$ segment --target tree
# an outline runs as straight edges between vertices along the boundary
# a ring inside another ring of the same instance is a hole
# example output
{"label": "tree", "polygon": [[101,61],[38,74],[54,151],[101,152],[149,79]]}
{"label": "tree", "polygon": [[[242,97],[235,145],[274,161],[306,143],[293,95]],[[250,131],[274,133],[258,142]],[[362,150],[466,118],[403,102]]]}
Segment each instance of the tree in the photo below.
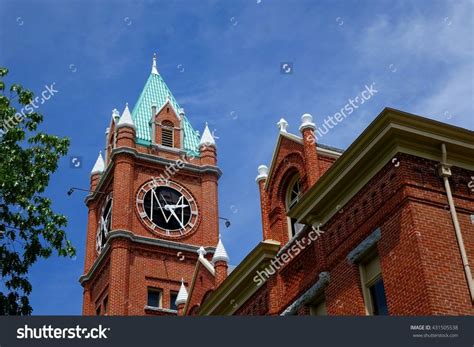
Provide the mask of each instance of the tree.
{"label": "tree", "polygon": [[64,229],[67,225],[67,220],[63,215],[55,214],[51,207],[51,200],[42,196],[49,182],[50,175],[56,171],[60,157],[66,155],[69,147],[69,139],[46,134],[37,130],[38,126],[43,120],[43,116],[35,112],[34,94],[17,84],[12,84],[6,94],[4,78],[8,73],[8,69],[0,67],[0,266],[1,270],[0,295],[0,315],[29,315],[32,311],[28,297],[33,289],[28,279],[28,270],[40,258],[49,258],[54,250],[61,256],[75,256],[75,250],[66,236]]}

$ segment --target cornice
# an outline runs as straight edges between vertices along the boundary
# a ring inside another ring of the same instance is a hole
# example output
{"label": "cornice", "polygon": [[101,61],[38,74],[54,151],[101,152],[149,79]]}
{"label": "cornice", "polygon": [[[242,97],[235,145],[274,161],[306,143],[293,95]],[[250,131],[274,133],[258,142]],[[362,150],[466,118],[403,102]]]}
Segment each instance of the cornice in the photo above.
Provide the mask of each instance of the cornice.
{"label": "cornice", "polygon": [[[200,246],[159,239],[140,236],[134,234],[130,231],[124,230],[116,230],[110,232],[105,246],[98,258],[97,258],[87,274],[82,275],[79,279],[80,284],[89,281],[100,266],[109,250],[110,249],[112,240],[119,238],[127,239],[135,243],[160,247],[181,251],[193,252],[196,253]],[[204,247],[207,252],[213,254],[215,251],[215,247]]]}
{"label": "cornice", "polygon": [[[126,147],[120,147],[112,150],[110,161],[105,172],[102,174],[100,179],[94,192],[86,196],[85,201],[86,204],[95,199],[96,199],[105,181],[112,170],[114,159],[117,155],[123,154],[127,154],[138,160],[142,160],[150,163],[163,165],[164,166],[175,163],[177,161],[145,153],[141,153],[134,149]],[[211,173],[215,175],[219,178],[222,174],[222,172],[218,166],[206,165],[201,166],[188,163],[185,162],[181,170],[202,174]]]}
{"label": "cornice", "polygon": [[305,224],[325,224],[337,211],[337,205],[342,206],[350,200],[372,177],[398,153],[404,153],[436,161],[442,161],[441,144],[446,143],[449,164],[470,170],[474,170],[474,132],[464,129],[386,107],[379,115],[315,184],[289,212],[289,216]]}

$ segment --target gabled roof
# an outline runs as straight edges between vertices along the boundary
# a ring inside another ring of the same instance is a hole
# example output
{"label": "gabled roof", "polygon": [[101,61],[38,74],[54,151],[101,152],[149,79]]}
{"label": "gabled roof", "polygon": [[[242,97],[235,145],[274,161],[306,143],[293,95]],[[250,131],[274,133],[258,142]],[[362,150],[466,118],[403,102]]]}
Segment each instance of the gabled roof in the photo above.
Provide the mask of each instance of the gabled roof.
{"label": "gabled roof", "polygon": [[[189,287],[188,296],[184,309],[185,316],[191,308],[192,302],[197,300],[199,303],[203,298],[199,297],[209,290],[213,290],[215,285],[215,270],[213,265],[204,257],[205,251],[202,246],[198,251],[199,256],[197,261],[195,267],[191,283]],[[196,282],[199,274],[203,274],[203,275],[207,280],[198,284]],[[199,290],[195,291],[196,286],[199,286]]]}
{"label": "gabled roof", "polygon": [[[150,124],[152,105],[156,105],[158,110],[167,102],[168,98],[176,114],[179,116],[182,110],[163,79],[159,73],[153,71],[150,75],[132,111],[132,118],[136,128],[136,133],[137,143],[147,145],[151,145],[151,129]],[[198,134],[193,128],[186,116],[183,116],[182,121],[184,149],[189,155],[199,156],[199,148],[200,138]]]}
{"label": "gabled roof", "polygon": [[[280,131],[278,137],[272,156],[272,157],[265,184],[265,189],[267,189],[271,180],[271,177],[275,168],[277,158],[282,139],[284,138],[295,142],[303,145],[303,141],[302,137],[289,133],[286,131]],[[339,157],[344,151],[344,150],[326,145],[317,143],[315,145],[317,149],[318,153],[323,154],[334,157]]]}

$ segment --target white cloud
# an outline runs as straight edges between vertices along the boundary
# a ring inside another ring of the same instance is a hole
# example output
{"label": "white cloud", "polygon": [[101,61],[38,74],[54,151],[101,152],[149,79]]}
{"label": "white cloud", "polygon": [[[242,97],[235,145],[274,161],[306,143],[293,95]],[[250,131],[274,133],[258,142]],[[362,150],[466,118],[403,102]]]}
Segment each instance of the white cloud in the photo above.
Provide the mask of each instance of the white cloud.
{"label": "white cloud", "polygon": [[472,2],[448,2],[445,9],[428,14],[418,12],[414,15],[403,17],[394,22],[387,16],[379,16],[362,34],[363,39],[359,42],[356,50],[359,54],[359,64],[366,67],[377,64],[387,67],[391,64],[398,70],[395,74],[378,74],[377,78],[384,87],[385,94],[396,100],[397,95],[401,98],[395,102],[407,111],[466,127],[473,128],[473,101],[474,92],[473,75],[474,71],[473,48],[473,31]]}

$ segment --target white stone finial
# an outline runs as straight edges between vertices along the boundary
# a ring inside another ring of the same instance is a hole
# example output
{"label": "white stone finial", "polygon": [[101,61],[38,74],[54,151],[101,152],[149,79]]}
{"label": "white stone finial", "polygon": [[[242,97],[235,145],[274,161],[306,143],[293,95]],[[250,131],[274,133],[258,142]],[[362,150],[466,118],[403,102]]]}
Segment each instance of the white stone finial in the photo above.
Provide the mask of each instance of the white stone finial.
{"label": "white stone finial", "polygon": [[153,58],[152,69],[151,73],[157,75],[158,75],[157,62],[157,57],[156,53],[154,53]]}
{"label": "white stone finial", "polygon": [[184,283],[184,279],[181,280],[181,284],[175,303],[175,305],[178,306],[182,304],[186,304],[188,297],[188,293],[185,287]]}
{"label": "white stone finial", "polygon": [[286,134],[288,126],[288,122],[283,118],[281,118],[279,122],[277,124],[278,128],[279,126],[280,132],[285,132]]}
{"label": "white stone finial", "polygon": [[313,130],[317,127],[315,125],[313,122],[313,118],[311,114],[307,113],[306,113],[301,116],[301,121],[302,123],[299,128],[300,132],[307,128],[309,128]]}
{"label": "white stone finial", "polygon": [[258,176],[256,178],[256,182],[258,182],[267,178],[268,176],[268,167],[265,165],[260,165],[258,168]]}
{"label": "white stone finial", "polygon": [[211,133],[208,126],[207,122],[202,136],[200,142],[199,146],[214,146],[215,148],[216,144],[214,138]]}
{"label": "white stone finial", "polygon": [[203,249],[205,248],[201,246],[197,251],[197,252],[199,256],[200,257],[204,258],[204,257],[207,253],[205,249]]}
{"label": "white stone finial", "polygon": [[112,111],[112,119],[113,119],[116,124],[120,118],[120,116],[119,112],[115,107]]}
{"label": "white stone finial", "polygon": [[108,126],[105,131],[105,135],[108,135],[110,131],[110,129]]}
{"label": "white stone finial", "polygon": [[126,103],[126,105],[121,117],[118,123],[117,128],[124,127],[129,127],[135,129],[136,129],[135,125],[132,118],[130,111],[128,107],[128,103]]}
{"label": "white stone finial", "polygon": [[94,166],[91,172],[91,175],[97,174],[101,174],[104,170],[105,168],[105,164],[100,150],[99,153],[99,154]]}
{"label": "white stone finial", "polygon": [[228,263],[229,259],[228,255],[222,242],[221,237],[219,234],[219,240],[214,254],[212,259],[212,263],[214,264],[218,261],[223,261],[227,263]]}

